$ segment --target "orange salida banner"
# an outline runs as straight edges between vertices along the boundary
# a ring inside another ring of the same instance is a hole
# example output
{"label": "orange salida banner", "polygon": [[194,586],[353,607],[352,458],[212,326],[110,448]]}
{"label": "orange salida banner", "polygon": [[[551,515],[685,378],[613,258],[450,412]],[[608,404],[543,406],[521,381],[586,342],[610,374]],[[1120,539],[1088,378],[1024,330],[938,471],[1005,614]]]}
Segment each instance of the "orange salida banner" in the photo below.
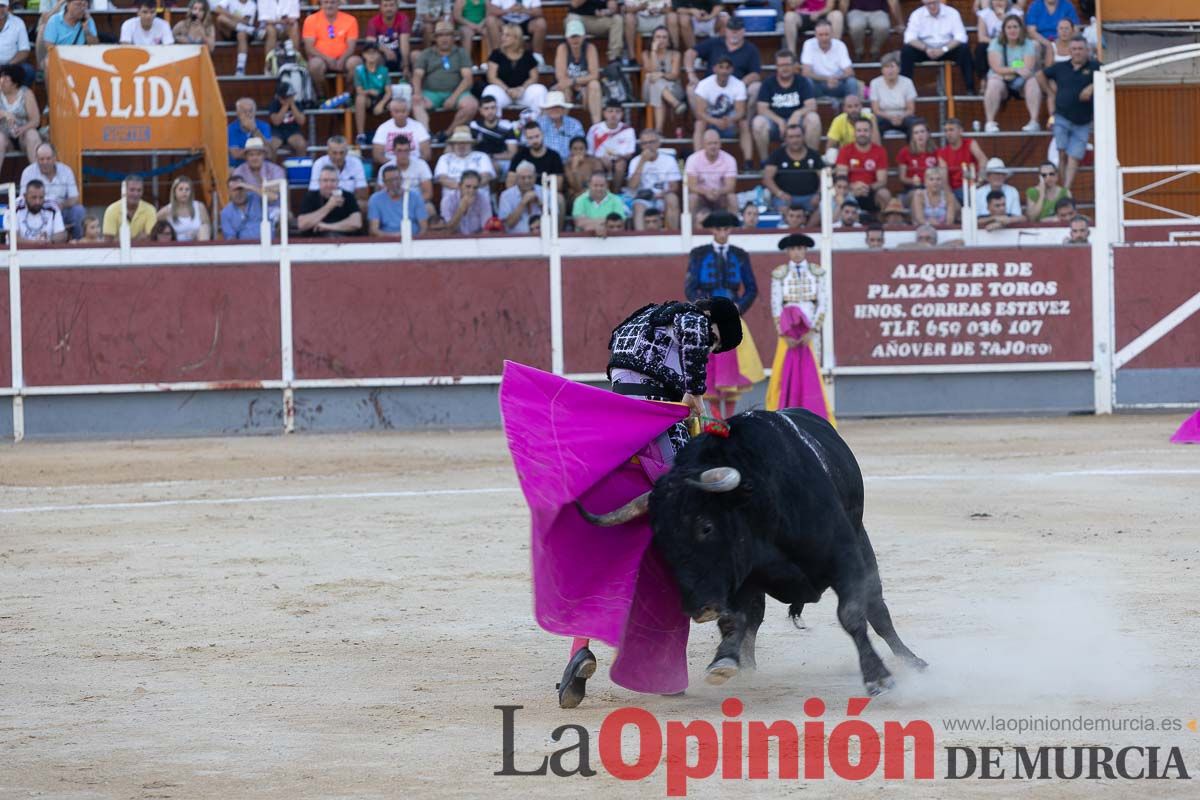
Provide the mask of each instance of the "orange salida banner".
{"label": "orange salida banner", "polygon": [[63,46],[52,49],[47,68],[50,93],[51,136],[61,159],[79,171],[84,152],[188,150],[205,152],[206,176],[211,179],[224,200],[228,161],[224,106],[208,52],[204,47],[195,45],[143,47],[119,46]]}

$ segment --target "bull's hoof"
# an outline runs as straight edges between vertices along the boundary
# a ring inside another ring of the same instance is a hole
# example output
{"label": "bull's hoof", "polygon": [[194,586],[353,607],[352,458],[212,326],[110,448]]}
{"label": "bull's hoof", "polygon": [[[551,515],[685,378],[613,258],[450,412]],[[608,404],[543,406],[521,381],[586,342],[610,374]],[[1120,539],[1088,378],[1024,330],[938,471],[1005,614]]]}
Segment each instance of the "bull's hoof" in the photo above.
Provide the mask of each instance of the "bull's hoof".
{"label": "bull's hoof", "polygon": [[740,668],[739,663],[731,657],[725,657],[716,660],[710,664],[706,671],[706,682],[711,685],[721,685],[737,674]]}
{"label": "bull's hoof", "polygon": [[919,671],[924,671],[930,666],[926,661],[914,654],[905,658],[906,663],[911,667]]}
{"label": "bull's hoof", "polygon": [[890,675],[886,675],[876,680],[865,682],[865,687],[868,694],[873,697],[878,696],[893,688],[895,684],[894,678]]}
{"label": "bull's hoof", "polygon": [[577,651],[572,657],[563,673],[562,679],[557,686],[560,708],[567,709],[574,708],[580,705],[586,693],[586,680],[595,673],[597,664],[594,656],[589,649],[585,647]]}

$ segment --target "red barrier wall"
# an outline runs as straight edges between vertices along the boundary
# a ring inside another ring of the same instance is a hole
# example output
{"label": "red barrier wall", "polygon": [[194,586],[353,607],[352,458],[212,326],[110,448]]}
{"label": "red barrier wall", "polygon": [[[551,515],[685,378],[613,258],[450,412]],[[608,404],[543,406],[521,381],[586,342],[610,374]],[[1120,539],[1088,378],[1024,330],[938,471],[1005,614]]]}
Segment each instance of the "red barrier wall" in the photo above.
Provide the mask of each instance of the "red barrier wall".
{"label": "red barrier wall", "polygon": [[505,358],[550,370],[549,278],[547,260],[530,260],[438,261],[297,264],[293,270],[293,309],[296,376],[300,378],[407,377],[458,375],[499,375]]}
{"label": "red barrier wall", "polygon": [[837,366],[885,366],[1092,361],[1090,248],[1046,247],[1040,248],[990,248],[922,250],[864,251],[837,254],[833,274],[834,345]]}
{"label": "red barrier wall", "polygon": [[0,387],[10,387],[12,383],[11,366],[11,352],[9,306],[8,269],[0,269]]}
{"label": "red barrier wall", "polygon": [[[1118,351],[1200,290],[1200,248],[1177,246],[1115,248],[1113,254],[1116,315],[1115,338]],[[1200,367],[1200,314],[1194,314],[1124,367],[1134,369]]]}
{"label": "red barrier wall", "polygon": [[187,266],[174,265],[158,267],[24,270],[22,274],[22,316],[24,373],[28,385],[74,385],[190,381],[251,381],[281,377],[278,271],[271,265],[223,265]]}

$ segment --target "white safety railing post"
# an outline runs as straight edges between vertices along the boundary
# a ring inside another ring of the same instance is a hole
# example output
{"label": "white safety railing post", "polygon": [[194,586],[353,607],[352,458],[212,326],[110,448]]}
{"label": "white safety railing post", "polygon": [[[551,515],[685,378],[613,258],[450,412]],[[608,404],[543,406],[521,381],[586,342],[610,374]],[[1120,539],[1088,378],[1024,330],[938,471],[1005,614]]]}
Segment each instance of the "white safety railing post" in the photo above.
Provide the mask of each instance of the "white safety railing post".
{"label": "white safety railing post", "polygon": [[281,185],[281,190],[285,191],[287,184],[286,179],[271,181],[265,181],[261,187],[260,206],[261,210],[260,229],[260,243],[264,256],[269,255],[269,249],[272,244],[272,229],[269,211],[269,191],[271,187]]}
{"label": "white safety railing post", "polygon": [[550,182],[553,233],[550,241],[549,260],[551,351],[551,362],[552,372],[557,375],[564,375],[564,338],[561,247],[558,236],[558,220],[559,214],[557,184],[557,176],[549,176]]}
{"label": "white safety railing post", "polygon": [[11,401],[12,405],[13,442],[20,442],[24,437],[23,391],[24,387],[23,368],[23,352],[21,288],[16,218],[17,186],[14,182],[3,185],[7,190],[8,209],[5,216],[6,228],[9,239],[9,252],[8,269],[9,291],[10,341],[11,356],[10,363],[11,385],[14,390]]}
{"label": "white safety railing post", "polygon": [[[551,215],[551,195],[555,193],[549,173],[543,173],[541,182],[542,194],[542,201],[541,205],[542,213],[539,225],[539,230],[541,246],[541,252],[545,255],[549,255],[552,236],[551,229],[555,227],[552,222]],[[555,228],[554,237],[558,236]],[[556,202],[556,197],[553,202]]]}
{"label": "white safety railing post", "polygon": [[1093,360],[1095,364],[1094,407],[1095,414],[1112,414],[1115,391],[1114,360],[1114,304],[1113,297],[1112,244],[1121,240],[1123,233],[1119,228],[1120,210],[1123,200],[1117,178],[1120,170],[1116,142],[1115,80],[1104,68],[1093,75],[1093,103],[1095,124],[1094,157],[1096,165],[1104,165],[1104,169],[1096,169],[1094,174],[1095,224],[1091,235],[1092,265]]}
{"label": "white safety railing post", "polygon": [[295,379],[293,341],[292,274],[288,238],[289,196],[285,182],[280,194],[279,224],[280,228],[279,267],[280,295],[281,375],[283,383],[283,399],[284,429],[285,433],[293,433],[295,425],[295,412],[293,383]]}
{"label": "white safety railing post", "polygon": [[[833,168],[826,167],[819,172],[820,184],[820,219],[821,229],[819,245],[820,261],[823,268],[822,283],[822,291],[828,303],[832,305],[833,293],[833,227],[834,211]],[[821,334],[821,370],[826,386],[827,399],[831,407],[836,408],[833,370],[836,365],[834,353],[834,327],[832,309],[828,308],[826,313]]]}
{"label": "white safety railing post", "polygon": [[127,193],[127,180],[122,180],[121,187],[121,211],[118,238],[120,253],[120,259],[122,263],[129,263],[131,259],[131,233],[128,216]]}
{"label": "white safety railing post", "polygon": [[978,243],[978,219],[976,199],[977,187],[973,176],[969,177],[964,174],[963,191],[962,216],[961,224],[962,230],[962,236],[966,245],[973,246]]}
{"label": "white safety railing post", "polygon": [[406,185],[402,189],[403,194],[402,203],[401,242],[402,256],[406,259],[411,259],[413,255],[413,234],[412,223],[410,213],[410,190]]}
{"label": "white safety railing post", "polygon": [[690,197],[688,181],[685,174],[682,183],[681,222],[681,246],[682,252],[687,253],[692,249],[692,240],[693,226],[692,217],[690,209]]}

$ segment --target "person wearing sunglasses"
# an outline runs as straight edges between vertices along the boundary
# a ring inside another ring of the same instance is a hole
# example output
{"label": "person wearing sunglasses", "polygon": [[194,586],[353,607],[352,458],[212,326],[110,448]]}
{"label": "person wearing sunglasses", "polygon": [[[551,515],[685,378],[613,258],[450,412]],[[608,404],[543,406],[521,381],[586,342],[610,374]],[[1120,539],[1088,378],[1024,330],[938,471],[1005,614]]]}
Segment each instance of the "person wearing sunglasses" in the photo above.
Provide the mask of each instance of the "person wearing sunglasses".
{"label": "person wearing sunglasses", "polygon": [[320,0],[319,10],[311,14],[305,19],[302,29],[302,35],[308,59],[308,67],[315,86],[319,94],[326,95],[324,78],[328,72],[340,72],[353,75],[355,68],[363,62],[355,53],[359,32],[357,18],[340,10],[340,0]]}
{"label": "person wearing sunglasses", "polygon": [[1052,162],[1043,162],[1039,169],[1039,177],[1037,186],[1029,187],[1026,191],[1026,218],[1036,222],[1040,222],[1054,219],[1056,215],[1056,207],[1060,200],[1069,199],[1072,194],[1060,184],[1057,167]]}

